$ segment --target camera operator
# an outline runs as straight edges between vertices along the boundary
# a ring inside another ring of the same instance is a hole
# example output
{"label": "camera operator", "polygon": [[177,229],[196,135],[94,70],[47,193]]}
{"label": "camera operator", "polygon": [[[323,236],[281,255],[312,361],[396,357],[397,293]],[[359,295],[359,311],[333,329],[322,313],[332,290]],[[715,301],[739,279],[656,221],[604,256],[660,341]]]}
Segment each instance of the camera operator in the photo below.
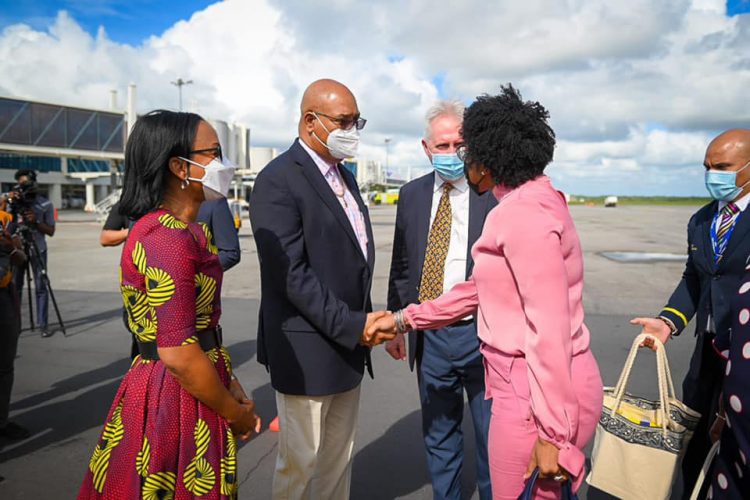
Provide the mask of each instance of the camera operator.
{"label": "camera operator", "polygon": [[21,327],[19,297],[16,293],[13,282],[13,267],[23,265],[26,261],[26,256],[22,249],[22,242],[19,236],[12,236],[14,230],[11,215],[2,209],[3,204],[0,200],[0,437],[12,440],[28,438],[30,434],[28,430],[17,424],[8,420],[10,401],[14,375],[14,364]]}
{"label": "camera operator", "polygon": [[36,295],[37,319],[37,325],[41,332],[42,337],[50,337],[54,332],[48,329],[48,292],[41,275],[42,271],[38,265],[39,261],[46,270],[47,264],[47,251],[46,236],[52,237],[55,232],[54,206],[48,199],[38,193],[38,186],[36,180],[36,171],[25,169],[21,169],[14,174],[17,184],[10,193],[8,199],[9,210],[14,217],[14,221],[22,228],[29,228],[28,233],[36,245],[39,259],[30,258],[25,265],[15,270],[14,281],[17,293],[21,298],[27,266],[31,263],[33,272]]}

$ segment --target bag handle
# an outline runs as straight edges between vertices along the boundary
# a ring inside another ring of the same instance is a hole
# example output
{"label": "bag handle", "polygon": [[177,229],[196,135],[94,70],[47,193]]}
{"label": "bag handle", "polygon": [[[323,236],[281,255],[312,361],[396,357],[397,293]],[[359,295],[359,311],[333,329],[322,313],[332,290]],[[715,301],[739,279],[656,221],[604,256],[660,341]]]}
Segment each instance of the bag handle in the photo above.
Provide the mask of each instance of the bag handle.
{"label": "bag handle", "polygon": [[[541,473],[537,467],[533,472],[531,476],[527,481],[524,489],[518,499],[519,500],[533,500],[534,496],[533,491],[536,483]],[[569,479],[561,484],[561,500],[578,500],[578,496],[572,492],[572,487]]]}
{"label": "bag handle", "polygon": [[614,392],[615,402],[611,411],[612,418],[614,418],[623,398],[636,356],[642,343],[647,339],[652,339],[656,348],[657,374],[657,380],[659,391],[659,398],[660,406],[657,410],[657,417],[661,420],[663,432],[666,436],[668,420],[668,415],[666,411],[667,405],[666,395],[668,391],[666,384],[666,372],[664,365],[663,345],[659,339],[649,334],[640,334],[634,340]]}
{"label": "bag handle", "polygon": [[610,413],[614,419],[622,401],[636,356],[641,345],[646,339],[651,339],[656,349],[657,374],[659,393],[660,408],[657,409],[657,415],[661,422],[663,432],[666,436],[668,424],[672,421],[668,411],[668,395],[671,389],[674,394],[674,389],[670,371],[666,359],[666,355],[664,352],[664,346],[659,339],[652,335],[648,334],[640,334],[634,340],[617,384],[614,390],[615,401]]}
{"label": "bag handle", "polygon": [[669,391],[668,396],[675,399],[677,398],[676,393],[674,388],[673,379],[672,377],[665,346],[662,350],[664,358],[664,363],[666,379],[668,383],[668,387]]}
{"label": "bag handle", "polygon": [[710,450],[700,472],[689,500],[698,500],[700,493],[709,470],[712,463],[718,451],[720,440],[717,440],[713,445]]}
{"label": "bag handle", "polygon": [[614,397],[619,401],[622,397],[625,391],[632,369],[635,359],[641,345],[646,339],[651,338],[654,342],[657,354],[657,368],[659,364],[659,355],[658,357],[659,348],[664,346],[662,345],[658,338],[648,334],[639,334],[634,340],[617,383],[614,390]]}

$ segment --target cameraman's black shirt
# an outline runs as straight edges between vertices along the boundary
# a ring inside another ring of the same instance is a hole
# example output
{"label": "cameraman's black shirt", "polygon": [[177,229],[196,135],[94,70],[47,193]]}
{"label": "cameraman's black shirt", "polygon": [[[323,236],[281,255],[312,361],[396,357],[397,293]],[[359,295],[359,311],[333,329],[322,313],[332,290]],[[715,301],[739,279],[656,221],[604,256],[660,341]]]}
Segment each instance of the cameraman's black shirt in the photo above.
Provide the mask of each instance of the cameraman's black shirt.
{"label": "cameraman's black shirt", "polygon": [[[48,199],[38,194],[31,207],[36,217],[37,222],[44,223],[52,227],[55,227],[54,206]],[[32,234],[35,242],[38,248],[39,252],[44,252],[47,250],[47,246],[44,234],[37,230],[32,228]]]}
{"label": "cameraman's black shirt", "polygon": [[130,219],[126,216],[120,214],[119,209],[119,201],[112,206],[108,216],[103,227],[104,230],[117,230],[128,229],[131,224]]}

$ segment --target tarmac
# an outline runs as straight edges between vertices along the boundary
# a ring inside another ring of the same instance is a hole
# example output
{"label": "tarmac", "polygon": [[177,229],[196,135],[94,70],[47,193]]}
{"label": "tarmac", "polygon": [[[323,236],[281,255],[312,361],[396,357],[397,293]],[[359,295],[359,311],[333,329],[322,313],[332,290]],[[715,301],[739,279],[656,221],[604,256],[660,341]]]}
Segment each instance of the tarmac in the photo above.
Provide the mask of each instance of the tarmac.
{"label": "tarmac", "polygon": [[[130,339],[121,322],[121,301],[117,284],[120,248],[100,248],[98,241],[100,226],[93,216],[62,212],[55,237],[49,240],[49,276],[68,333],[42,339],[37,332],[25,330],[20,340],[10,418],[34,431],[32,437],[19,443],[0,440],[0,499],[68,499],[76,496],[116,389],[129,366]],[[601,255],[608,252],[642,252],[658,254],[686,254],[686,222],[697,207],[644,206],[611,208],[575,206],[571,209],[583,243],[586,273],[585,297],[586,321],[592,333],[592,346],[606,384],[615,384],[637,329],[628,324],[630,317],[655,315],[678,283],[684,264],[676,260],[616,262]],[[353,467],[351,499],[430,499],[432,494],[421,436],[421,422],[416,377],[405,362],[393,361],[381,347],[373,351],[375,378],[363,380],[360,414]],[[260,297],[258,262],[249,222],[245,217],[240,234],[242,262],[226,274],[224,282],[222,326],[235,371],[255,403],[264,423],[264,431],[242,446],[238,454],[241,499],[269,499],[278,437],[267,430],[267,424],[276,414],[275,401],[268,374],[256,360],[257,311]],[[375,305],[383,308],[386,298],[395,212],[394,206],[373,206],[371,210],[376,248],[376,273],[372,295]],[[678,391],[694,346],[694,335],[687,333],[668,344],[668,354]],[[655,396],[655,366],[653,356],[647,350],[639,357],[628,390],[641,394]],[[471,423],[465,418],[465,460],[463,483],[466,498],[476,498]],[[580,498],[607,498],[584,487]],[[50,306],[50,322],[54,321],[54,310]]]}

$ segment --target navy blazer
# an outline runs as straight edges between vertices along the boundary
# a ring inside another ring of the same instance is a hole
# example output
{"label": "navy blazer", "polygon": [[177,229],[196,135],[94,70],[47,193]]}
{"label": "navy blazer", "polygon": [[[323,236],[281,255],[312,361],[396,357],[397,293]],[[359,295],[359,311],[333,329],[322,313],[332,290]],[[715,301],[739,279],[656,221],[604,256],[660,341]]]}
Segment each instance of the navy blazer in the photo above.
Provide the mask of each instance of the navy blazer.
{"label": "navy blazer", "polygon": [[371,310],[370,291],[373,273],[375,249],[368,210],[361,199],[355,177],[345,169],[340,169],[343,180],[356,201],[365,218],[368,240],[368,255],[366,260],[343,208],[314,161],[296,140],[288,150],[269,163],[257,176],[250,202],[250,219],[259,257],[261,276],[261,298],[258,332],[258,361],[269,368],[273,388],[284,394],[317,396],[341,393],[360,385],[366,363],[372,375],[368,348],[359,345],[367,314]]}
{"label": "navy blazer", "polygon": [[[705,412],[709,401],[721,380],[719,362],[711,344],[715,335],[727,335],[731,327],[731,299],[736,295],[745,272],[746,261],[750,252],[750,211],[746,210],[740,214],[721,261],[716,265],[711,240],[711,226],[718,209],[718,202],[714,201],[699,209],[691,218],[688,224],[688,257],[682,278],[660,315],[669,318],[681,333],[692,317],[696,316],[696,328],[697,344],[683,388],[683,401],[696,410]],[[707,332],[709,314],[713,320],[715,332]]]}
{"label": "navy blazer", "polygon": [[[418,303],[418,296],[430,227],[430,218],[436,173],[432,172],[408,183],[401,188],[398,203],[388,293],[388,310],[395,311],[414,303]],[[469,221],[466,278],[471,275],[474,263],[471,254],[471,248],[481,234],[486,216],[490,210],[496,206],[497,201],[490,191],[479,196],[470,189],[469,208]],[[415,361],[421,361],[423,341],[423,332],[417,331],[409,335],[409,362],[413,371]]]}
{"label": "navy blazer", "polygon": [[226,198],[204,201],[200,207],[196,220],[207,224],[213,237],[213,242],[218,250],[218,254],[222,268],[225,272],[240,262],[241,258],[240,244],[237,230],[234,224],[234,217],[230,209]]}

